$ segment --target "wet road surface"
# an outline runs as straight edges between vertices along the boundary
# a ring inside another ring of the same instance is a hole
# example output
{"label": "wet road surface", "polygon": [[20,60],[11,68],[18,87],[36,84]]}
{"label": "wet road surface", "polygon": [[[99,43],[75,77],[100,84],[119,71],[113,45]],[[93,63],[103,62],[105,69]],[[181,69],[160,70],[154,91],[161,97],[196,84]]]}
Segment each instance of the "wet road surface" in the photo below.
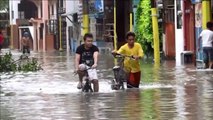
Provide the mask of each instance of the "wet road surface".
{"label": "wet road surface", "polygon": [[[98,120],[96,119],[105,120],[213,120],[213,71],[208,71],[196,70],[193,65],[179,66],[175,66],[175,61],[166,61],[162,63],[160,67],[155,66],[151,63],[142,62],[142,78],[140,86],[140,89],[131,89],[115,91],[111,90],[110,81],[113,77],[112,71],[111,70],[113,66],[113,57],[109,54],[101,54],[98,70],[98,74],[100,79],[100,93],[83,93],[76,88],[78,82],[78,77],[73,74],[74,62],[74,57],[72,54],[60,53],[42,53],[31,55],[37,57],[42,64],[44,70],[36,72],[1,74],[0,87],[1,90],[0,95],[1,99],[0,114],[0,120]],[[19,55],[19,52],[14,55]]]}

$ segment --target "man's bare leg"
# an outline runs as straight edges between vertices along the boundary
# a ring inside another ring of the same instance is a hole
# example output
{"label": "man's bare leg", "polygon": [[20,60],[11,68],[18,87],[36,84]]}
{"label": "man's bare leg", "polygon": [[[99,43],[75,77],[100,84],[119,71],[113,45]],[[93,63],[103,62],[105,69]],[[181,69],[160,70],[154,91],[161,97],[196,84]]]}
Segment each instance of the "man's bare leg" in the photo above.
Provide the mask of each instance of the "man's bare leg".
{"label": "man's bare leg", "polygon": [[209,64],[209,69],[213,69],[213,61],[210,61]]}
{"label": "man's bare leg", "polygon": [[208,62],[204,62],[204,69],[205,69],[209,68],[209,62],[207,61]]}
{"label": "man's bare leg", "polygon": [[[82,85],[82,81],[83,79],[84,73],[80,71],[78,71],[79,81],[79,83],[77,83]],[[79,89],[81,89],[79,85],[76,87]],[[81,85],[81,87],[82,87],[82,86]]]}
{"label": "man's bare leg", "polygon": [[99,81],[98,80],[94,80],[92,81],[93,85],[94,92],[98,92],[99,90]]}

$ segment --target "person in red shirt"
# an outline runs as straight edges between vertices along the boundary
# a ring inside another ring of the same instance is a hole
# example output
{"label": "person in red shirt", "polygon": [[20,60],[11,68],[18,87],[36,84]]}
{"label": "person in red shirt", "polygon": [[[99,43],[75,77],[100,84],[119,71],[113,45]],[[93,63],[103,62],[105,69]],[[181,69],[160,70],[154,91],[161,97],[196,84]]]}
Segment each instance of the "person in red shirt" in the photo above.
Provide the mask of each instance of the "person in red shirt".
{"label": "person in red shirt", "polygon": [[3,46],[3,42],[4,38],[2,32],[0,30],[0,53]]}

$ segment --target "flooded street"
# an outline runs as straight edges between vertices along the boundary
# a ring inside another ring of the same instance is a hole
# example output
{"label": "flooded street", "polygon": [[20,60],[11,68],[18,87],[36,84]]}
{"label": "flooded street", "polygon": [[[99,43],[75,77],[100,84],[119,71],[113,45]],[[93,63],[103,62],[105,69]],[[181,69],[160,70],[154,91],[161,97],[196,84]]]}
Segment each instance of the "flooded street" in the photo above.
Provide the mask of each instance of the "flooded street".
{"label": "flooded street", "polygon": [[142,78],[140,86],[140,89],[129,89],[116,91],[111,90],[110,81],[113,77],[112,68],[114,64],[112,56],[109,54],[102,54],[99,61],[98,72],[100,88],[99,93],[83,93],[77,89],[78,77],[73,74],[74,68],[74,55],[63,53],[42,53],[40,54],[32,54],[42,63],[43,71],[36,72],[8,74],[1,74],[0,87],[1,91],[0,92],[0,120],[98,120],[96,119],[105,120],[213,120],[213,71],[207,71],[197,70],[193,65],[179,66],[175,66],[175,61],[166,61],[162,63],[160,67],[155,66],[151,63],[142,62]]}

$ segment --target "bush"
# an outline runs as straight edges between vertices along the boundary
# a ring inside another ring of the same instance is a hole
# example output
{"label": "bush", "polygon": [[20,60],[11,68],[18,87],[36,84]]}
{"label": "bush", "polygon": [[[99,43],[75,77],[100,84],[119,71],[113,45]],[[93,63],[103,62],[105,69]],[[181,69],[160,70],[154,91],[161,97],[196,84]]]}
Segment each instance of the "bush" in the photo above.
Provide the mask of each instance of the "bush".
{"label": "bush", "polygon": [[10,52],[9,54],[7,53],[6,55],[2,56],[0,56],[0,72],[3,72],[16,71],[17,65],[15,64],[13,58],[12,60],[12,55]]}
{"label": "bush", "polygon": [[26,72],[33,71],[37,71],[42,69],[36,58],[29,58],[28,56],[24,55],[20,56],[20,58],[19,59],[15,61],[12,57],[12,54],[11,53],[7,53],[3,56],[0,56],[0,72],[9,72],[13,71],[11,72],[22,71]]}

